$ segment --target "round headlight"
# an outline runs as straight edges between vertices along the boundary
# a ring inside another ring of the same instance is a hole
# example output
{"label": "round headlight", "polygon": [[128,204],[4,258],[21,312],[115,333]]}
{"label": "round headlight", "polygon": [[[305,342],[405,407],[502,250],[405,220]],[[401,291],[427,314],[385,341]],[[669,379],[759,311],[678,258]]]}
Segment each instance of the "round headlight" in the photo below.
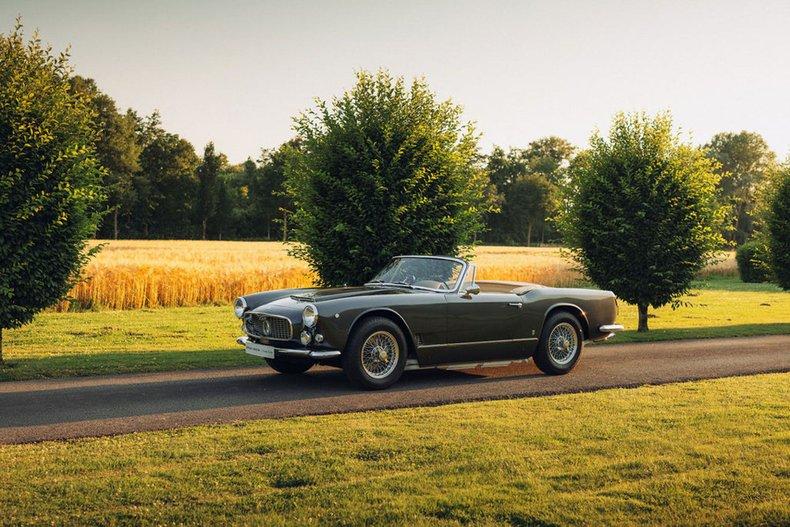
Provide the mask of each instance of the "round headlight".
{"label": "round headlight", "polygon": [[240,297],[235,300],[234,307],[234,313],[237,318],[241,318],[246,310],[247,308],[247,303],[243,297]]}
{"label": "round headlight", "polygon": [[316,306],[309,304],[303,309],[303,322],[304,326],[309,328],[314,327],[316,323],[318,318],[318,312]]}

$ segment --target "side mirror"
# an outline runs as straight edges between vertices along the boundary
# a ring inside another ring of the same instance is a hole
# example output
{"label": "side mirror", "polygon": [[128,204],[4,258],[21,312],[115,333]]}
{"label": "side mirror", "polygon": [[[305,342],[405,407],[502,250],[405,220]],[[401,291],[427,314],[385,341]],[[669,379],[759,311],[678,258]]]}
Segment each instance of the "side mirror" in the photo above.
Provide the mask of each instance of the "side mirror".
{"label": "side mirror", "polygon": [[461,296],[465,298],[470,298],[473,296],[471,295],[476,295],[480,293],[480,289],[478,285],[474,285],[462,291],[463,292]]}

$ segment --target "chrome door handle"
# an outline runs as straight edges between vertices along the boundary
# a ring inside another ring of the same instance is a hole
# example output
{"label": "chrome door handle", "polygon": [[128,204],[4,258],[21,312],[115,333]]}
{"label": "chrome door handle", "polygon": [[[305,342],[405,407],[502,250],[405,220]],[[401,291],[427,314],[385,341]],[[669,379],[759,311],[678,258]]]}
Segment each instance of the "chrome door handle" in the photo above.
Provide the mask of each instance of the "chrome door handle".
{"label": "chrome door handle", "polygon": [[523,304],[520,302],[512,302],[508,304],[509,306],[516,307],[520,309],[521,309]]}

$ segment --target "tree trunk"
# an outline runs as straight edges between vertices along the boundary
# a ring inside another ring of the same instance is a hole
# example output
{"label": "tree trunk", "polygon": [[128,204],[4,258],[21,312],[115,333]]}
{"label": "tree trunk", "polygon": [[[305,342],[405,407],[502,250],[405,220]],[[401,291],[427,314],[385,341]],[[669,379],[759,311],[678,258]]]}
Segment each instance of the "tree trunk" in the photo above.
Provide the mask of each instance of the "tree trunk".
{"label": "tree trunk", "polygon": [[117,240],[118,238],[118,218],[119,212],[117,206],[114,210],[113,217],[113,227],[114,239]]}
{"label": "tree trunk", "polygon": [[271,222],[272,224],[271,218],[270,216],[267,216],[267,240],[271,241]]}
{"label": "tree trunk", "polygon": [[283,242],[287,242],[287,224],[288,226],[287,219],[287,212],[282,213],[284,217],[283,230]]}
{"label": "tree trunk", "polygon": [[0,328],[0,365],[1,367],[4,363],[3,358],[2,339],[2,328]]}
{"label": "tree trunk", "polygon": [[638,304],[638,332],[644,332],[648,331],[648,304]]}
{"label": "tree trunk", "polygon": [[206,232],[207,220],[205,217],[202,222],[202,239],[205,240],[206,240]]}
{"label": "tree trunk", "polygon": [[543,247],[544,243],[545,235],[545,220],[541,227],[541,234],[540,243],[540,247]]}
{"label": "tree trunk", "polygon": [[528,223],[527,242],[527,247],[531,246],[531,240],[532,226],[532,222]]}

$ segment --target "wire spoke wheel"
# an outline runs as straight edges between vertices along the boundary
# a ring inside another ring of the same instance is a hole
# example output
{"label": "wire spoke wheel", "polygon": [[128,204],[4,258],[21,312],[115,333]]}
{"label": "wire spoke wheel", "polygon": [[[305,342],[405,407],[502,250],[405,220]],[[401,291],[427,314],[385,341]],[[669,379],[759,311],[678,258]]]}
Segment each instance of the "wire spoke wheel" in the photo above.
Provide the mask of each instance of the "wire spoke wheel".
{"label": "wire spoke wheel", "polygon": [[361,364],[366,374],[375,379],[383,379],[390,375],[395,369],[398,363],[400,353],[400,349],[396,337],[387,331],[376,331],[369,336],[363,343],[361,355]]}
{"label": "wire spoke wheel", "polygon": [[564,365],[569,363],[573,360],[577,353],[579,348],[579,340],[578,335],[573,325],[567,322],[561,322],[552,329],[548,339],[548,351],[551,358],[557,365]]}

